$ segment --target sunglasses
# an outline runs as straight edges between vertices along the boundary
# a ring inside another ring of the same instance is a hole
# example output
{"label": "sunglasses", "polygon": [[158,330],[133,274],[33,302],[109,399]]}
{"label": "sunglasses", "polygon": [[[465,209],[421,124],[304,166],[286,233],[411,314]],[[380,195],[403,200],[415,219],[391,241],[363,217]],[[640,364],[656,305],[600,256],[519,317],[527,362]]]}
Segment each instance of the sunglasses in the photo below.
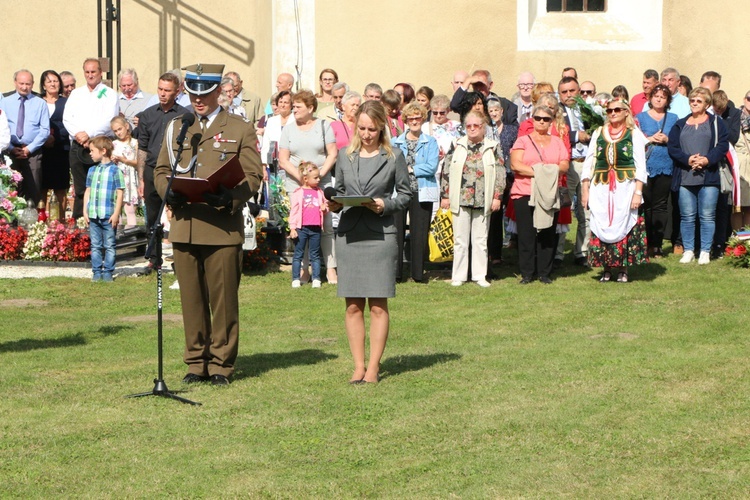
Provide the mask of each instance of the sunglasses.
{"label": "sunglasses", "polygon": [[705,102],[701,99],[694,98],[689,100],[690,103],[703,103]]}
{"label": "sunglasses", "polygon": [[534,121],[540,122],[549,123],[553,120],[552,119],[551,117],[539,116],[533,116]]}
{"label": "sunglasses", "polygon": [[581,90],[580,93],[582,95],[592,95],[592,97],[595,93],[595,91],[593,90]]}
{"label": "sunglasses", "polygon": [[433,109],[432,114],[435,115],[440,116],[447,115],[447,111],[434,111]]}
{"label": "sunglasses", "polygon": [[414,116],[410,117],[407,117],[406,120],[408,122],[414,122],[421,121],[423,120],[421,116]]}
{"label": "sunglasses", "polygon": [[478,129],[483,128],[483,125],[479,124],[466,124],[465,127],[468,130]]}
{"label": "sunglasses", "polygon": [[621,112],[625,110],[627,108],[609,108],[605,110],[607,115]]}

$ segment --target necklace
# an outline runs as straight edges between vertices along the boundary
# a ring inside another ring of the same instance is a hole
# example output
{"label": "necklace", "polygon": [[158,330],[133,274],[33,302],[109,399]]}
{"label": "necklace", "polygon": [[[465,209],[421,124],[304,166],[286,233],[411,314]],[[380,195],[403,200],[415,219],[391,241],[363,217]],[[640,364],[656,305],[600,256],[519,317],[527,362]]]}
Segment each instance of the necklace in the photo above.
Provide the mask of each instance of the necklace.
{"label": "necklace", "polygon": [[625,128],[624,126],[617,131],[616,132],[610,123],[608,130],[609,130],[609,134],[612,140],[617,140],[623,135]]}

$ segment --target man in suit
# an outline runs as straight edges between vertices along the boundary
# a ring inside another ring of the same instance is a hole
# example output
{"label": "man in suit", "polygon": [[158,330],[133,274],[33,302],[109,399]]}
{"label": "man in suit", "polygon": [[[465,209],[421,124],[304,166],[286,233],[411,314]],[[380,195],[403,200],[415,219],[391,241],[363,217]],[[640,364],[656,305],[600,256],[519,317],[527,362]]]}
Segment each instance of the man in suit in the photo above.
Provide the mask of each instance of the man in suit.
{"label": "man in suit", "polygon": [[[567,175],[568,189],[571,195],[576,194],[578,201],[575,206],[575,215],[578,222],[574,252],[574,262],[578,265],[587,267],[587,250],[589,238],[589,214],[587,209],[580,204],[581,196],[580,177],[582,173],[583,163],[587,154],[590,136],[586,131],[575,99],[580,95],[580,87],[578,81],[573,76],[564,76],[558,84],[558,91],[561,107],[570,131],[569,137],[572,150],[570,168]],[[554,264],[558,266],[562,264],[565,238],[560,238]]]}
{"label": "man in suit", "polygon": [[76,79],[74,75],[69,71],[63,71],[59,74],[62,81],[61,84],[62,87],[60,91],[62,97],[69,98],[70,94],[76,87]]}
{"label": "man in suit", "polygon": [[179,277],[186,345],[184,359],[189,371],[182,381],[186,383],[209,381],[214,385],[227,385],[233,372],[238,350],[239,325],[238,290],[241,276],[243,231],[242,207],[259,188],[262,177],[260,158],[256,148],[256,134],[252,123],[227,112],[219,106],[220,87],[224,65],[196,64],[186,68],[184,87],[189,96],[196,120],[187,130],[184,153],[178,168],[179,176],[206,178],[237,154],[246,178],[235,186],[222,186],[218,192],[204,194],[204,202],[188,202],[187,197],[167,187],[183,116],[176,118],[168,127],[154,174],[154,182],[158,193],[171,206],[173,213],[170,230],[176,272]]}
{"label": "man in suit", "polygon": [[11,135],[9,153],[13,161],[12,168],[22,174],[23,178],[21,192],[24,197],[33,200],[35,207],[42,198],[42,174],[41,159],[42,147],[49,135],[49,112],[45,101],[31,93],[34,82],[33,75],[27,69],[17,70],[14,76],[15,92],[0,101],[0,108],[5,112]]}
{"label": "man in suit", "polygon": [[466,80],[456,89],[450,104],[450,109],[458,113],[460,111],[461,103],[467,91],[469,85],[473,85],[477,91],[481,92],[485,98],[493,96],[500,101],[503,112],[502,122],[505,124],[516,124],[518,119],[518,109],[516,105],[506,98],[500,97],[492,91],[493,83],[490,71],[480,69],[473,72],[472,76]]}

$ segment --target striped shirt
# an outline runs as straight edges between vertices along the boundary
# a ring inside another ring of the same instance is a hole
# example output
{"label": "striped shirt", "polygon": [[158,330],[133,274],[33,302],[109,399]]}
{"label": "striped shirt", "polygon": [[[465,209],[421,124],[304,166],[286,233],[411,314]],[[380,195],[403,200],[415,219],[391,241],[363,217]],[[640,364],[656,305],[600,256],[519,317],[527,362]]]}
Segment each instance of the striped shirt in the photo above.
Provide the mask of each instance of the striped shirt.
{"label": "striped shirt", "polygon": [[90,189],[88,204],[88,215],[90,219],[109,219],[114,213],[117,196],[117,190],[124,190],[125,183],[123,174],[114,162],[104,164],[99,164],[89,169],[86,182],[86,187]]}

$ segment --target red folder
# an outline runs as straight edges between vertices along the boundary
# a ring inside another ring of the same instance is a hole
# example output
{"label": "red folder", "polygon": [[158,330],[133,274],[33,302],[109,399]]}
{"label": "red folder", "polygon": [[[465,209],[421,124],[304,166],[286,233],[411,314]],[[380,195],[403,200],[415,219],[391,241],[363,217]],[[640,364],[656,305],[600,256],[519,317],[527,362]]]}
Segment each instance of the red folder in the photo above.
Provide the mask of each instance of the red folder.
{"label": "red folder", "polygon": [[245,179],[245,174],[240,163],[238,155],[235,155],[216,171],[209,175],[207,179],[188,177],[176,177],[173,179],[172,188],[175,192],[180,193],[188,197],[188,202],[204,202],[203,194],[208,192],[213,193],[217,193],[221,184],[228,189],[232,189]]}

